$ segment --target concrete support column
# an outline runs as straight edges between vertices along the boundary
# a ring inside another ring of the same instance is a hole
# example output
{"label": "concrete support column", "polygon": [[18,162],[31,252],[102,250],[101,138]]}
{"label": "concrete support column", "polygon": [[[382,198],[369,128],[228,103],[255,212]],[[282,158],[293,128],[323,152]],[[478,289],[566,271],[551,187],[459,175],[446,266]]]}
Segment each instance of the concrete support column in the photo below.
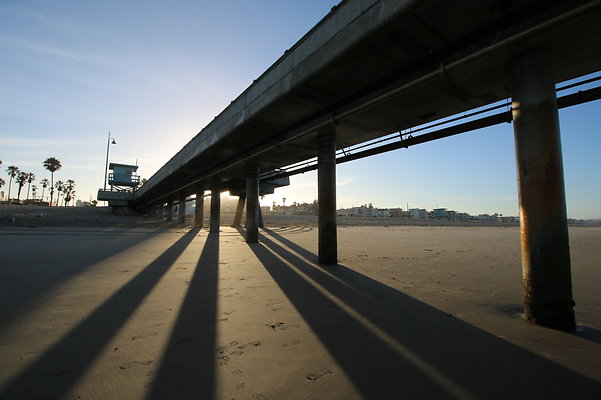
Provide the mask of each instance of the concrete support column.
{"label": "concrete support column", "polygon": [[258,243],[259,205],[258,207],[259,185],[259,168],[255,166],[256,167],[251,167],[247,176],[246,185],[247,206],[246,207],[246,243]]}
{"label": "concrete support column", "polygon": [[215,177],[212,183],[211,192],[211,198],[210,221],[210,232],[216,233],[219,232],[220,226],[220,177]]}
{"label": "concrete support column", "polygon": [[259,228],[264,228],[264,225],[263,216],[260,204],[260,200],[258,200],[258,213],[259,217],[258,224]]}
{"label": "concrete support column", "polygon": [[238,201],[235,215],[232,227],[239,227],[241,224],[242,216],[246,199],[246,194],[241,194],[239,197]]}
{"label": "concrete support column", "polygon": [[552,62],[544,52],[536,52],[515,59],[511,69],[512,103],[517,166],[520,211],[523,278],[525,291],[524,302],[525,317],[532,322],[558,329],[575,329],[575,320],[573,307],[570,257],[559,124]]}
{"label": "concrete support column", "polygon": [[336,215],[336,190],[335,129],[333,126],[332,129],[321,133],[318,138],[318,224],[319,228],[318,237],[318,256],[320,264],[332,265],[337,263],[337,238]]}
{"label": "concrete support column", "polygon": [[185,223],[185,219],[186,201],[186,196],[183,192],[179,197],[178,208],[178,223],[183,224]]}
{"label": "concrete support column", "polygon": [[173,219],[173,201],[170,197],[167,202],[166,209],[166,221],[172,221]]}
{"label": "concrete support column", "polygon": [[197,187],[196,192],[195,209],[195,213],[194,226],[202,228],[204,221],[203,222],[204,216],[204,184],[200,183]]}

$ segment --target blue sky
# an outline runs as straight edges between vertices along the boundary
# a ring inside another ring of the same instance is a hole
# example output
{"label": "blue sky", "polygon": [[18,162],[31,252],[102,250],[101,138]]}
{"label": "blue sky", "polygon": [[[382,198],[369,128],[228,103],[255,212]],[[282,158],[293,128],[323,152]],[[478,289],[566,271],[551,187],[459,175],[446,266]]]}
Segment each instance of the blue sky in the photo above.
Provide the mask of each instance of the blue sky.
{"label": "blue sky", "polygon": [[[138,163],[140,176],[148,178],[194,136],[287,49],[327,13],[338,1],[313,0],[297,1],[110,1],[97,2],[4,0],[0,4],[0,157],[3,162],[1,176],[7,181],[6,167],[10,164],[37,175],[38,180],[49,175],[42,167],[42,161],[53,155],[64,164],[54,179],[75,179],[79,199],[89,200],[103,184],[107,134],[109,130],[118,143],[111,147],[111,162]],[[495,212],[517,216],[517,195],[512,126],[506,124],[341,165],[338,169],[338,207],[347,207],[370,203],[380,207],[445,207],[475,214]],[[560,111],[569,216],[576,218],[601,218],[601,161],[598,155],[601,148],[601,101]],[[317,197],[315,172],[291,178],[292,185],[263,200],[263,204],[310,201]]]}

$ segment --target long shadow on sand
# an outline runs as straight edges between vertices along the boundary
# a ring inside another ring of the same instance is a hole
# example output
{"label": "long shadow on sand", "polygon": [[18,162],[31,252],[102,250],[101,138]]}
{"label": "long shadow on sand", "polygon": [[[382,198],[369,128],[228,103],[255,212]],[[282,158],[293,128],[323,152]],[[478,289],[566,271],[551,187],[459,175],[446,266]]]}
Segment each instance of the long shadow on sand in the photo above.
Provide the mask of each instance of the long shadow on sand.
{"label": "long shadow on sand", "polygon": [[219,246],[219,232],[212,232],[208,235],[170,338],[158,370],[153,381],[149,399],[214,399],[215,364],[216,358],[215,348],[216,338],[217,298]]}
{"label": "long shadow on sand", "polygon": [[3,267],[1,272],[0,311],[0,333],[10,327],[15,318],[25,315],[35,308],[35,302],[51,290],[107,258],[143,242],[158,234],[160,232],[130,232],[130,230],[85,232],[75,229],[63,230],[35,230],[16,234],[4,231],[0,233],[0,252],[3,257]]}
{"label": "long shadow on sand", "polygon": [[90,367],[94,360],[133,313],[195,237],[199,230],[191,230],[182,237],[114,294],[22,373],[10,382],[0,394],[0,399],[63,398],[70,388],[77,383],[82,374]]}
{"label": "long shadow on sand", "polygon": [[261,244],[250,247],[267,270],[363,396],[370,399],[397,398],[475,398],[497,399],[520,398],[597,398],[600,388],[597,382],[522,349],[368,277],[340,265],[323,268],[318,266],[314,254],[273,232],[264,230],[271,238],[261,235]]}

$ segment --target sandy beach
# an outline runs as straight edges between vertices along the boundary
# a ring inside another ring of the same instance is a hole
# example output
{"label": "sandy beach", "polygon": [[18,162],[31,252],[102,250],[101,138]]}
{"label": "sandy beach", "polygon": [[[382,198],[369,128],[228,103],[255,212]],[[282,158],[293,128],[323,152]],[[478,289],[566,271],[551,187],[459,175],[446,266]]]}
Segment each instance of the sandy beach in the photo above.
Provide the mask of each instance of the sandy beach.
{"label": "sandy beach", "polygon": [[312,218],[265,217],[266,228],[260,231],[260,244],[246,245],[242,229],[229,227],[231,216],[224,215],[219,234],[140,216],[111,215],[107,208],[8,211],[0,208],[0,399],[413,399],[470,398],[493,399],[598,399],[601,395],[601,273],[598,257],[601,240],[601,227],[570,228],[574,295],[578,328],[575,332],[557,331],[529,324],[521,316],[522,290],[518,226],[408,226],[374,222],[358,224],[342,221],[339,230],[339,265],[323,268],[316,263],[317,231]]}

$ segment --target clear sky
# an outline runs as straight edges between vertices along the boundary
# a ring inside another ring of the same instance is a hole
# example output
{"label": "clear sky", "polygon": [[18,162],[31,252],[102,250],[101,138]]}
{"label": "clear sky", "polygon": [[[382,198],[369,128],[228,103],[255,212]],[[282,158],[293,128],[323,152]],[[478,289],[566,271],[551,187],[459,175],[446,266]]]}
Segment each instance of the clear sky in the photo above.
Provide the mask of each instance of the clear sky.
{"label": "clear sky", "polygon": [[[36,173],[38,181],[50,175],[41,165],[47,157],[57,157],[64,167],[54,175],[57,180],[75,179],[78,199],[89,200],[103,183],[108,131],[118,144],[111,146],[110,161],[125,163],[139,163],[139,175],[148,178],[216,116],[242,91],[330,10],[338,1],[325,0],[137,1],[108,0],[103,2],[3,0],[0,5],[0,158],[3,162],[0,176],[8,182],[6,167],[14,164],[24,171]],[[338,166],[338,208],[371,203],[377,207],[415,207],[431,209],[438,206],[470,213],[498,213],[517,216],[517,194],[512,125],[506,124],[345,164]],[[569,217],[601,219],[601,101],[560,111]],[[292,185],[263,200],[263,204],[311,201],[317,197],[316,173],[308,173],[291,178]]]}

